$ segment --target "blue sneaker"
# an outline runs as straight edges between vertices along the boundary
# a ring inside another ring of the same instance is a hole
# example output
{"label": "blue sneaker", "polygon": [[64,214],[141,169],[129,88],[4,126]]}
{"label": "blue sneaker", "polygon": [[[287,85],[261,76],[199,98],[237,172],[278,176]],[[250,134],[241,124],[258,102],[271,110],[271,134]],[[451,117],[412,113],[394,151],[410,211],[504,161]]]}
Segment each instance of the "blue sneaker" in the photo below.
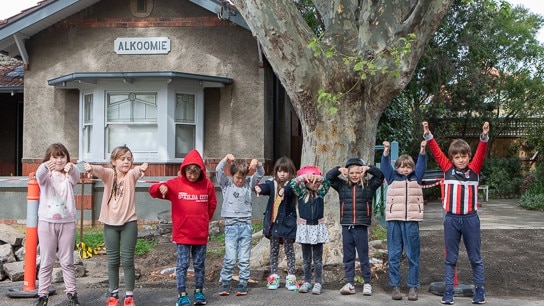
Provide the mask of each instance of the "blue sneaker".
{"label": "blue sneaker", "polygon": [[472,300],[472,303],[475,304],[484,304],[486,303],[485,298],[485,290],[483,286],[476,286],[475,290],[475,294]]}
{"label": "blue sneaker", "polygon": [[236,295],[239,296],[244,296],[248,294],[248,290],[247,285],[243,284],[240,283],[236,291]]}
{"label": "blue sneaker", "polygon": [[191,301],[187,294],[188,293],[183,292],[180,296],[177,301],[176,306],[186,306],[191,305]]}
{"label": "blue sneaker", "polygon": [[230,283],[228,282],[223,282],[222,285],[219,290],[219,295],[222,296],[226,296],[230,295]]}
{"label": "blue sneaker", "polygon": [[452,288],[446,288],[444,292],[443,298],[442,298],[441,302],[442,304],[453,305],[454,303],[454,289]]}
{"label": "blue sneaker", "polygon": [[194,293],[194,305],[206,305],[207,302],[206,301],[205,295],[203,293],[201,289],[196,289]]}

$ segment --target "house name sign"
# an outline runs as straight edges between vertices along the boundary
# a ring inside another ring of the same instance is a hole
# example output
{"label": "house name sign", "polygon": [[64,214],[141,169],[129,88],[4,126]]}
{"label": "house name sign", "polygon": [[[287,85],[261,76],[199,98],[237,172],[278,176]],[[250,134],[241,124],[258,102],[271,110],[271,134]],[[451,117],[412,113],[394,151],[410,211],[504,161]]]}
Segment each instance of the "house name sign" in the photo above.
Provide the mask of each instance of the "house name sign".
{"label": "house name sign", "polygon": [[133,38],[119,38],[115,39],[114,44],[114,50],[116,54],[167,54],[170,52],[171,44],[169,37],[135,37]]}

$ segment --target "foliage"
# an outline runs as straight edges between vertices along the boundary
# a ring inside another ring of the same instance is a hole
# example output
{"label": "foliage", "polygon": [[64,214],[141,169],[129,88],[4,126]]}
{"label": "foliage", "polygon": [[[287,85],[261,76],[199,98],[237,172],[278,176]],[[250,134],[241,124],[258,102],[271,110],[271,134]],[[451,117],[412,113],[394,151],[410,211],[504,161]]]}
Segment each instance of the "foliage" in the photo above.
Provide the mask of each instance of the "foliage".
{"label": "foliage", "polygon": [[520,187],[523,180],[523,174],[524,170],[521,166],[521,160],[518,158],[503,158],[499,159],[495,158],[489,158],[484,162],[484,166],[481,172],[481,176],[485,176],[485,184],[489,186],[492,191],[490,194],[500,197],[516,197],[520,195]]}
{"label": "foliage", "polygon": [[526,209],[531,210],[543,210],[544,212],[544,193],[536,193],[526,192],[521,195],[520,202],[520,206]]}
{"label": "foliage", "polygon": [[149,239],[138,238],[136,243],[135,250],[135,254],[138,255],[144,255],[152,251],[155,246],[157,245],[157,241],[153,238]]}
{"label": "foliage", "polygon": [[[532,13],[520,7],[512,7],[508,2],[499,0],[454,0],[439,29],[432,38],[419,62],[411,81],[397,97],[405,107],[406,122],[412,122],[411,127],[404,127],[404,131],[417,135],[421,133],[420,121],[429,121],[434,135],[466,135],[474,122],[490,121],[491,127],[491,142],[505,132],[513,120],[518,120],[543,115],[544,73],[544,47],[536,39],[536,34],[544,23],[544,17]],[[538,144],[539,148],[544,148],[544,127],[537,131],[529,131],[532,135],[529,141]],[[420,137],[413,137],[409,145],[401,144],[410,148],[409,153],[415,156],[419,143]],[[384,114],[381,121],[383,125],[391,122],[385,118],[396,115]],[[397,111],[388,107],[385,112]],[[447,140],[437,140],[443,143]]]}
{"label": "foliage", "polygon": [[252,233],[256,233],[262,231],[264,226],[263,224],[263,220],[259,220],[257,221],[252,223]]}
{"label": "foliage", "polygon": [[374,223],[370,228],[369,239],[371,241],[376,240],[380,240],[385,241],[387,238],[387,229],[384,227],[378,224]]}

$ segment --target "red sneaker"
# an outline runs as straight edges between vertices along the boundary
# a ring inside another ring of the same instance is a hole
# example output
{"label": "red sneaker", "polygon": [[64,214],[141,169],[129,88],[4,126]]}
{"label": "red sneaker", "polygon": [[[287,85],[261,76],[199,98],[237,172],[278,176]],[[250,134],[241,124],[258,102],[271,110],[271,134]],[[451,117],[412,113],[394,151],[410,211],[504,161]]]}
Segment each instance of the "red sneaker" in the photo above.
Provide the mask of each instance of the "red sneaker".
{"label": "red sneaker", "polygon": [[119,306],[119,302],[118,298],[112,297],[110,297],[106,302],[106,306]]}

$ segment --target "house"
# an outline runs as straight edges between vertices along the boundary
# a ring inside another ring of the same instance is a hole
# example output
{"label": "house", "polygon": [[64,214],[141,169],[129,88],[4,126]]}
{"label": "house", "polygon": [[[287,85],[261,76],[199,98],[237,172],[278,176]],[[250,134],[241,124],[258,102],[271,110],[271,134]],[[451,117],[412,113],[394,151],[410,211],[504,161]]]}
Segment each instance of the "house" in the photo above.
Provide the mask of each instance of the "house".
{"label": "house", "polygon": [[186,152],[194,148],[200,151],[210,169],[228,152],[240,158],[259,158],[270,170],[276,158],[286,155],[297,159],[300,135],[297,119],[282,89],[262,54],[258,43],[230,3],[219,0],[115,0],[109,1],[87,0],[45,0],[0,24],[0,51],[9,57],[19,59],[24,70],[24,87],[0,87],[0,99],[4,102],[16,96],[17,102],[1,103],[2,115],[20,120],[15,123],[2,120],[0,129],[5,132],[0,138],[3,144],[1,156],[10,155],[8,160],[1,160],[0,175],[26,175],[37,168],[48,145],[59,141],[66,145],[74,160],[108,164],[110,153],[115,146],[126,144],[133,152],[136,163],[147,162],[151,164],[149,174],[153,176],[175,176]]}
{"label": "house", "polygon": [[[302,141],[298,120],[282,87],[260,50],[259,44],[233,6],[222,0],[43,0],[36,5],[0,23],[0,52],[6,56],[13,83],[0,79],[0,177],[11,176],[27,177],[41,163],[47,147],[53,142],[62,142],[68,148],[73,162],[80,161],[108,165],[111,151],[118,145],[126,145],[132,150],[136,164],[146,162],[150,164],[146,176],[159,180],[176,175],[186,153],[195,148],[202,153],[209,171],[213,171],[218,162],[229,152],[242,159],[258,158],[270,173],[277,158],[289,155],[298,165]],[[97,212],[100,201],[100,182],[91,186],[92,199],[84,199],[84,208]],[[16,188],[20,191],[0,203],[24,203],[25,186],[23,181]],[[137,190],[146,202],[148,184],[142,183]],[[11,211],[5,218],[18,219],[22,212]],[[4,180],[0,180],[0,188],[14,189]],[[154,207],[149,214],[156,214],[161,208]]]}

